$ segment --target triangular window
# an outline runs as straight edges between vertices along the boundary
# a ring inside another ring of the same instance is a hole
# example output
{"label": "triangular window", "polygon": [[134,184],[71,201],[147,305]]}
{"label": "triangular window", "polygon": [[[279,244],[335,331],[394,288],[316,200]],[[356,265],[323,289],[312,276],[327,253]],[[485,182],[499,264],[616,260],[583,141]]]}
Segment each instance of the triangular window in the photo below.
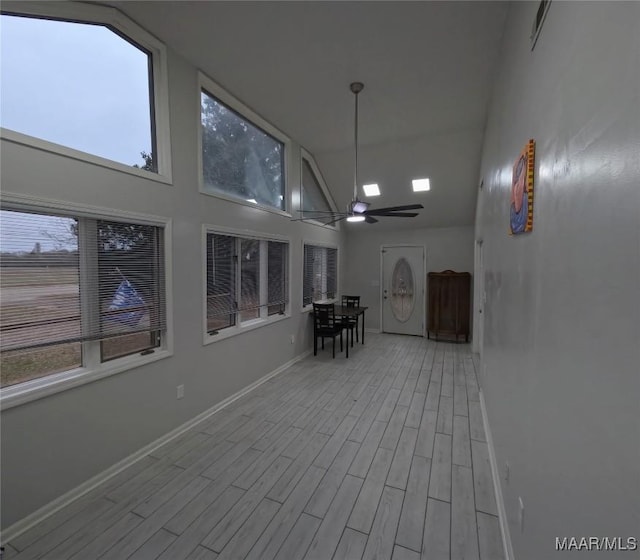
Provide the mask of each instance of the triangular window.
{"label": "triangular window", "polygon": [[311,211],[329,211],[333,210],[326,193],[317,174],[314,170],[315,165],[312,164],[310,160],[303,156],[302,159],[302,193],[301,210],[306,212]]}

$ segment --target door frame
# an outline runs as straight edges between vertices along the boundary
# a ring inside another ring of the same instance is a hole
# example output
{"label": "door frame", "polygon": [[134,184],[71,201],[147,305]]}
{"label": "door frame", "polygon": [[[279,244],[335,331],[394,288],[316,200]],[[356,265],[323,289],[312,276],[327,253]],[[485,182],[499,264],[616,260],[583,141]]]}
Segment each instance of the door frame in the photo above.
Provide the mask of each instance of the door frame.
{"label": "door frame", "polygon": [[474,249],[474,279],[473,302],[473,323],[472,352],[479,354],[482,362],[484,342],[484,324],[486,296],[484,282],[484,260],[483,239],[480,238],[475,240]]}
{"label": "door frame", "polygon": [[380,247],[380,258],[379,303],[380,313],[379,318],[380,332],[384,333],[383,312],[383,308],[384,300],[383,296],[384,290],[384,250],[388,248],[400,248],[404,247],[415,248],[421,248],[423,256],[422,285],[422,337],[426,337],[426,274],[427,252],[425,244],[407,243],[398,243],[394,244],[382,244]]}

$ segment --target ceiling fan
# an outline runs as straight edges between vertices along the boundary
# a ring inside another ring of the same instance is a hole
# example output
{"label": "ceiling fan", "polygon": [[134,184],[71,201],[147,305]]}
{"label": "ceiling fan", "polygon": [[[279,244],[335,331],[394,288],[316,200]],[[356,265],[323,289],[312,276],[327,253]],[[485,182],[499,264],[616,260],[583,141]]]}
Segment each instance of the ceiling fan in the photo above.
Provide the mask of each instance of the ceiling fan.
{"label": "ceiling fan", "polygon": [[319,221],[326,225],[332,225],[344,219],[353,222],[359,222],[364,221],[371,224],[379,221],[376,217],[396,217],[407,218],[419,216],[417,212],[406,212],[410,210],[424,209],[423,204],[413,204],[373,209],[369,209],[370,204],[358,199],[358,94],[364,89],[364,84],[360,82],[352,82],[349,87],[355,98],[355,115],[354,138],[355,151],[354,174],[354,187],[353,198],[344,212],[328,211],[301,211],[302,217],[298,219],[302,221],[308,220]]}

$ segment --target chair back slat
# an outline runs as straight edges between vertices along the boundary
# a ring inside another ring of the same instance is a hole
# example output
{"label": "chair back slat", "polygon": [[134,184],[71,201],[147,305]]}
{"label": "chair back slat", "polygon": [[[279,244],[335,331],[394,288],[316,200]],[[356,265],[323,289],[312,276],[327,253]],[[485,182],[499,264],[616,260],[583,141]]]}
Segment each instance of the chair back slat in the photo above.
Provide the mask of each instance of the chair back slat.
{"label": "chair back slat", "polygon": [[342,306],[349,307],[360,307],[360,296],[356,296],[344,295],[342,297]]}
{"label": "chair back slat", "polygon": [[314,303],[313,308],[314,320],[316,329],[333,329],[335,324],[335,308],[334,304],[318,304]]}

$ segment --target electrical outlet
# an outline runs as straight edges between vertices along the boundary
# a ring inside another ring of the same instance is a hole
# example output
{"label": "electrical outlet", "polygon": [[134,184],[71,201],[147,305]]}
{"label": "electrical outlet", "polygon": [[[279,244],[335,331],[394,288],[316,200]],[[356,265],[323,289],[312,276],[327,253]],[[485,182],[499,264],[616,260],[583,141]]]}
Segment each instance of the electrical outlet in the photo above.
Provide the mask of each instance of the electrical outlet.
{"label": "electrical outlet", "polygon": [[290,343],[293,344],[295,343],[295,335],[291,334],[290,337]]}
{"label": "electrical outlet", "polygon": [[505,462],[504,471],[504,479],[506,483],[509,483],[510,477],[510,466],[509,462]]}
{"label": "electrical outlet", "polygon": [[184,385],[178,385],[177,388],[177,399],[182,399],[184,396]]}
{"label": "electrical outlet", "polygon": [[525,511],[523,501],[521,497],[518,497],[519,508],[518,512],[519,522],[521,533],[524,533],[525,515]]}

